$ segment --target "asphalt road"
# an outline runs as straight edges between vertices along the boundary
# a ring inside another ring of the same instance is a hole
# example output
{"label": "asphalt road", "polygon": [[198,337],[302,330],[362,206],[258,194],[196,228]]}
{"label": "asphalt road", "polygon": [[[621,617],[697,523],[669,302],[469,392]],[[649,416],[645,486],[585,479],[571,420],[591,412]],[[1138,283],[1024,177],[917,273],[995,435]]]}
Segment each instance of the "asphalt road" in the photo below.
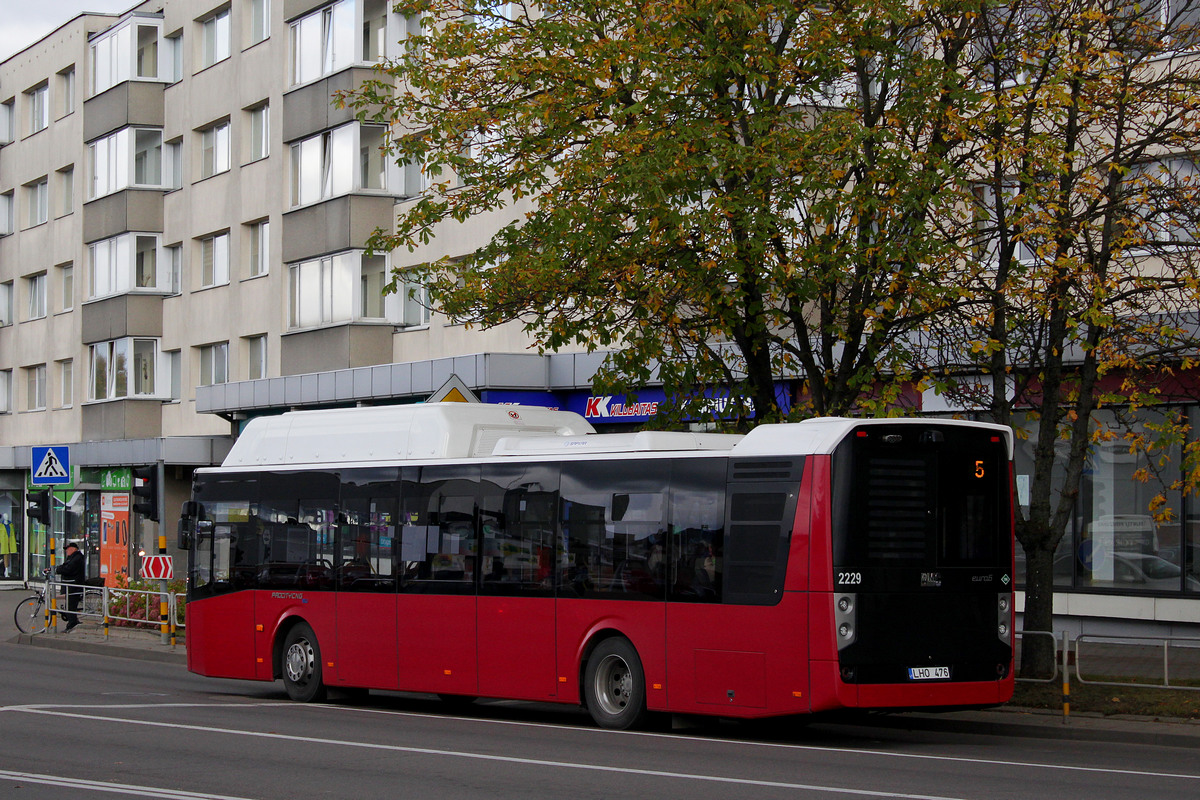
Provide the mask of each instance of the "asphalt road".
{"label": "asphalt road", "polygon": [[685,797],[692,798],[1023,798],[1195,798],[1200,795],[1200,749],[913,730],[840,722],[748,724],[718,723],[701,728],[638,733],[602,732],[576,709],[531,704],[482,703],[458,715],[434,698],[386,693],[324,705],[301,705],[286,701],[281,685],[224,681],[191,676],[182,666],[0,642],[0,798],[127,797],[182,798],[517,798]]}

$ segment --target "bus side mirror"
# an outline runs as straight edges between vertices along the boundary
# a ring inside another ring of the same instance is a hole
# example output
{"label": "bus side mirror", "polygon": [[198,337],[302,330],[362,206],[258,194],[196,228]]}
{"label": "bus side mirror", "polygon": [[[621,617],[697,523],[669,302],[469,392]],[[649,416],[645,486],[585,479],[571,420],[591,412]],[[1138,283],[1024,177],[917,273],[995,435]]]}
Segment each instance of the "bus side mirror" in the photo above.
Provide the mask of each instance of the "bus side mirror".
{"label": "bus side mirror", "polygon": [[190,549],[192,536],[191,532],[196,521],[200,517],[201,509],[199,502],[189,500],[182,504],[177,533],[177,546],[184,550]]}

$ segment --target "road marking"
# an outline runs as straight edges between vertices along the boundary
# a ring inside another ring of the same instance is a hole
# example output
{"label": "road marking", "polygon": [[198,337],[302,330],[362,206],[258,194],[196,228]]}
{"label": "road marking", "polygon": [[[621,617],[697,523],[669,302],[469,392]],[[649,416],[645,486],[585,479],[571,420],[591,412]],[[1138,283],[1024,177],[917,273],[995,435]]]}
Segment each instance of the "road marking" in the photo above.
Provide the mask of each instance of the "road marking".
{"label": "road marking", "polygon": [[69,707],[75,712],[83,709],[114,710],[209,707],[244,708],[268,707],[378,714],[440,720],[452,719],[484,724],[558,729],[594,735],[638,736],[712,744],[736,745],[846,755],[867,755],[909,760],[932,761],[1105,774],[1200,781],[1200,775],[1045,763],[873,750],[727,739],[633,731],[620,731],[553,724],[491,719],[331,705],[316,706],[288,701],[255,703],[168,703],[72,705],[46,704],[0,707],[0,711],[22,712],[103,721],[262,737],[364,748],[566,767],[647,775],[654,775],[785,788],[802,788],[818,791],[834,791],[900,798],[922,798],[926,796],[855,791],[836,788],[777,783],[591,765],[584,765],[409,747],[313,738],[160,722],[124,719],[102,715],[87,715],[56,710]]}
{"label": "road marking", "polygon": [[689,781],[798,790],[846,795],[887,798],[898,800],[964,800],[959,798],[851,788],[681,773],[667,771],[584,764],[536,759],[363,742],[358,742],[274,733],[239,730],[187,724],[125,719],[101,715],[92,715],[53,710],[45,707],[7,707],[10,711],[108,723],[118,723],[208,733],[222,734],[323,745],[424,755],[585,771],[685,780]]}
{"label": "road marking", "polygon": [[136,785],[83,780],[59,776],[20,772],[0,769],[0,780],[8,779],[16,781],[82,790],[157,798],[164,798],[168,800],[250,800],[247,798]]}

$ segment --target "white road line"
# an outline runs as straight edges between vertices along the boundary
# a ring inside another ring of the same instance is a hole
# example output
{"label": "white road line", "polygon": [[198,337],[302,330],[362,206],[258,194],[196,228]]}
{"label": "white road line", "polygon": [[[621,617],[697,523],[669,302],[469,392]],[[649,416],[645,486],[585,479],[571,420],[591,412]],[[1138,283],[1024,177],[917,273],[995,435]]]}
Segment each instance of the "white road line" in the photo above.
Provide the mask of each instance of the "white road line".
{"label": "white road line", "polygon": [[163,788],[77,779],[59,776],[20,772],[0,769],[0,781],[10,780],[73,789],[155,798],[163,798],[167,800],[249,800],[241,797],[167,789]]}
{"label": "white road line", "polygon": [[701,782],[763,787],[869,797],[890,798],[897,800],[962,800],[962,798],[829,786],[736,778],[711,775],[700,775],[659,770],[627,768],[465,752],[299,736],[265,732],[258,732],[187,724],[125,719],[101,715],[92,715],[28,707],[9,707],[9,710],[25,713],[102,722],[145,726],[208,733],[213,733],[323,745],[414,754],[595,772],[600,772]]}
{"label": "white road line", "polygon": [[[634,736],[666,739],[672,741],[690,741],[712,745],[734,745],[756,748],[768,748],[843,755],[866,755],[906,760],[977,764],[991,766],[1023,768],[1200,781],[1200,774],[1173,773],[1060,764],[915,753],[730,739],[716,739],[703,737],[635,731],[620,731],[545,723],[536,723],[366,708],[353,706],[313,705],[286,701],[251,703],[171,703],[73,705],[51,704],[0,707],[0,712],[9,711],[74,716],[72,712],[60,712],[55,709],[68,708],[75,712],[82,710],[185,708],[197,707],[248,708],[270,707],[372,714],[443,720],[453,719],[482,724],[556,729],[592,735]],[[272,736],[299,741],[317,741],[354,747],[374,747],[426,753],[506,760],[506,757],[467,754],[361,743],[311,739],[228,729],[196,727],[191,729],[255,736]],[[176,724],[133,720],[98,715],[80,717],[86,719],[172,727]],[[583,769],[608,769],[567,763],[530,761],[527,763],[551,763]],[[908,795],[888,795],[902,798]]]}

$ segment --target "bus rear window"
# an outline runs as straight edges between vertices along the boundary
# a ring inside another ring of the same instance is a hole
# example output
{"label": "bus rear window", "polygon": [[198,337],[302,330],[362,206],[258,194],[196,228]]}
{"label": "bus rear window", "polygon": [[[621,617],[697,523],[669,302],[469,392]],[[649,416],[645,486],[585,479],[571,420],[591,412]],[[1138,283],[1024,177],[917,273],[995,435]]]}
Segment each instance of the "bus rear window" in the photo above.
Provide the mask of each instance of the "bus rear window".
{"label": "bus rear window", "polygon": [[862,428],[837,449],[834,459],[834,542],[836,564],[884,567],[972,567],[1002,563],[1005,559],[1010,514],[1004,502],[1008,477],[1005,443],[993,441],[989,433],[965,428],[899,425]]}

